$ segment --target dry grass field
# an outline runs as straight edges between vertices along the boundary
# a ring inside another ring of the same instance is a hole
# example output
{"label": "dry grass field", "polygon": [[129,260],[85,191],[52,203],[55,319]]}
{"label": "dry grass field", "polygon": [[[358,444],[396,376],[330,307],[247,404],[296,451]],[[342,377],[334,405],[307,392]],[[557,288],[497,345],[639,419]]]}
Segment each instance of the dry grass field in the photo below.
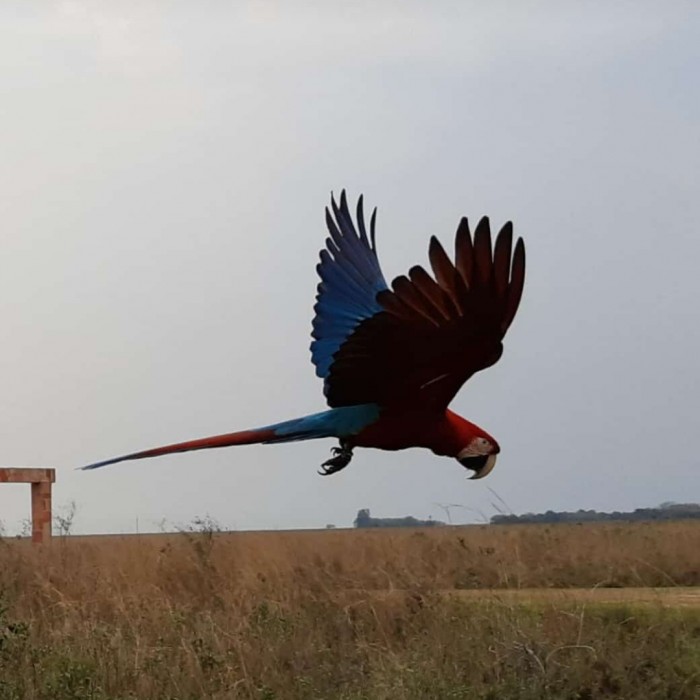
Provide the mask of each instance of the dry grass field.
{"label": "dry grass field", "polygon": [[197,699],[202,698],[396,700],[413,698],[492,699],[585,699],[609,698],[694,700],[700,696],[700,608],[697,604],[700,581],[700,522],[533,526],[477,526],[415,530],[219,533],[205,527],[172,535],[65,537],[39,549],[17,540],[0,540],[0,699]]}

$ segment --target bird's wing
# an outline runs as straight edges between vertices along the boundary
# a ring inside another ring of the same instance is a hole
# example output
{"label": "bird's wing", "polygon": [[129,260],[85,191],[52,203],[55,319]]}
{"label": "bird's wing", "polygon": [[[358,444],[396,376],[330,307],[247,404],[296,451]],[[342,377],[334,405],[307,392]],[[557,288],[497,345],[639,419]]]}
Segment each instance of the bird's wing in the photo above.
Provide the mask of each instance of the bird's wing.
{"label": "bird's wing", "polygon": [[456,234],[455,263],[451,261],[436,238],[431,238],[429,256],[434,278],[418,265],[393,281],[391,287],[369,296],[371,275],[367,282],[364,307],[343,327],[344,339],[340,332],[334,335],[334,352],[324,356],[325,395],[331,407],[374,402],[383,406],[399,405],[420,410],[444,410],[465,381],[476,372],[495,363],[502,353],[502,340],[518,308],[524,283],[525,253],[522,238],[513,246],[512,224],[507,223],[501,230],[492,248],[489,220],[482,217],[472,236],[466,219],[461,220]]}
{"label": "bird's wing", "polygon": [[363,321],[372,317],[383,309],[377,300],[377,294],[388,288],[379,265],[376,253],[375,238],[376,208],[371,215],[369,239],[365,227],[362,196],[357,202],[357,229],[354,224],[348,206],[344,190],[340,197],[340,205],[331,197],[332,213],[326,207],[326,222],[330,235],[326,242],[326,248],[321,251],[317,271],[321,279],[318,285],[312,334],[311,355],[318,376],[327,379],[334,356],[341,346]]}

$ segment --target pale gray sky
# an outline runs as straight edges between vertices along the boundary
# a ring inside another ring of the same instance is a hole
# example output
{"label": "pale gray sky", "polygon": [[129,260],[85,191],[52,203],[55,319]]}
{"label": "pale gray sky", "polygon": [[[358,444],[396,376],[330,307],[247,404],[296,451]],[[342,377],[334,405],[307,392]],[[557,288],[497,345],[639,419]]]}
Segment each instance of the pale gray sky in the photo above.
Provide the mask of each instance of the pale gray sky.
{"label": "pale gray sky", "polygon": [[[349,524],[361,506],[378,514],[444,517],[436,502],[469,506],[454,517],[471,520],[494,514],[492,489],[516,512],[583,508],[626,509],[700,497],[696,440],[699,414],[700,102],[698,82],[700,20],[691,2],[496,2],[368,3],[80,2],[5,2],[0,9],[0,317],[4,331],[0,359],[0,464],[57,467],[56,505],[76,500],[78,532],[151,529],[163,519],[174,525],[208,513],[226,527],[255,528]],[[503,450],[494,473],[475,484],[456,463],[424,451],[359,451],[349,468],[330,478],[315,474],[332,441],[215,450],[127,463],[90,473],[72,471],[75,466],[137,449],[275,422],[325,408],[308,350],[318,251],[326,237],[322,214],[330,192],[344,188],[379,208],[377,244],[387,278],[425,261],[431,233],[451,246],[458,219],[488,214],[497,227],[510,218],[528,246],[528,273],[523,303],[507,337],[502,361],[466,384],[452,407],[496,436]],[[0,488],[0,519],[11,528],[29,513],[27,488]]]}

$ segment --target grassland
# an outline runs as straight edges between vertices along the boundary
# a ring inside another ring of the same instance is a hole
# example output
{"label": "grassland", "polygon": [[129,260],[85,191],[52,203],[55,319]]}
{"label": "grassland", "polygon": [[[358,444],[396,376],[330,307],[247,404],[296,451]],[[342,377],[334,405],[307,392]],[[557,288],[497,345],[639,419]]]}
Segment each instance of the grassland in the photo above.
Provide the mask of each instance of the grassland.
{"label": "grassland", "polygon": [[[0,540],[0,700],[256,698],[261,700],[311,698],[358,700],[425,698],[504,700],[628,698],[694,700],[700,696],[700,606],[677,604],[681,597],[672,594],[700,586],[700,522],[569,526],[480,526],[409,531],[340,531],[281,533],[215,533],[212,529],[168,535],[58,539],[49,547],[33,548],[23,541]],[[606,597],[576,590],[583,588],[615,592]]]}

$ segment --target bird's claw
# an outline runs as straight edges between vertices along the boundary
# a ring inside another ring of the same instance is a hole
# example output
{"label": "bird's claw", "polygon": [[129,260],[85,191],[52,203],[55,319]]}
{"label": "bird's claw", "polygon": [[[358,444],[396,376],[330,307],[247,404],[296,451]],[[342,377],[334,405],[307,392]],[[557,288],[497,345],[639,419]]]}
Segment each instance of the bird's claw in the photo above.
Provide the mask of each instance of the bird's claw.
{"label": "bird's claw", "polygon": [[323,475],[330,475],[336,473],[346,467],[350,462],[353,456],[352,449],[341,445],[340,447],[333,447],[331,450],[334,456],[323,463],[318,471],[318,474]]}

